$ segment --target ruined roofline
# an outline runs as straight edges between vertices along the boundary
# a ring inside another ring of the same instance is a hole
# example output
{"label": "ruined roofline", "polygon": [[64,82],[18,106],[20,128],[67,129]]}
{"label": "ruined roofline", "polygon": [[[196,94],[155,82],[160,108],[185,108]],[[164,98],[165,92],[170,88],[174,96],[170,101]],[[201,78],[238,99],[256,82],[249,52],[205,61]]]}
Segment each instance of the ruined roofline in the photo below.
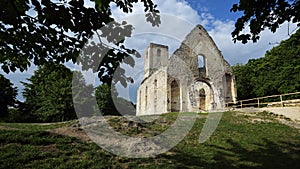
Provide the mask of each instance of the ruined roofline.
{"label": "ruined roofline", "polygon": [[[228,62],[224,57],[221,51],[222,50],[219,50],[219,49],[212,37],[209,35],[207,31],[202,25],[198,24],[186,37],[194,31],[194,29],[199,28],[202,32],[206,34],[206,36],[208,36],[213,45],[217,51],[219,51],[219,53],[226,65],[227,64],[229,66],[231,66]],[[186,39],[183,41],[184,42]]]}
{"label": "ruined roofline", "polygon": [[[207,31],[202,25],[198,24],[185,36],[185,37],[183,41],[182,41],[180,46],[171,54],[171,57],[168,57],[168,60],[170,60],[176,52],[176,51],[180,49],[182,45],[186,45],[186,43],[185,43],[188,39],[189,36],[191,36],[192,32],[196,31],[200,31],[200,32],[205,34],[205,36],[207,36],[210,40],[210,41],[213,45],[214,48],[218,51],[220,55],[226,63],[226,64],[230,65],[224,58],[224,57],[221,51],[216,44],[213,39],[208,33]],[[161,47],[169,49],[169,46],[165,45],[152,42],[150,42],[148,46],[149,47]]]}
{"label": "ruined roofline", "polygon": [[165,45],[156,43],[150,42],[148,46],[149,47],[158,47],[167,48],[168,50],[169,47]]}
{"label": "ruined roofline", "polygon": [[221,52],[211,36],[209,35],[207,31],[202,25],[199,24],[188,34],[183,42],[185,41],[189,34],[190,34],[197,28],[199,28],[203,34],[204,32],[206,36],[209,37],[210,41],[213,45],[214,48],[218,51],[219,51],[219,54],[223,57],[222,53]]}
{"label": "ruined roofline", "polygon": [[[168,61],[171,61],[174,56],[175,54],[176,56],[177,51],[180,51],[182,47],[182,46],[186,45],[184,46],[190,47],[186,44],[188,43],[187,41],[191,38],[193,38],[192,34],[196,32],[197,33],[199,34],[200,32],[202,35],[202,36],[206,37],[209,39],[208,43],[211,43],[213,48],[216,50],[223,61],[223,65],[226,67],[230,67],[230,65],[225,59],[223,55],[215,43],[213,39],[209,34],[205,28],[202,25],[198,24],[186,35],[183,41],[182,41],[180,46],[171,54],[171,57],[168,56]],[[148,46],[149,49],[149,47],[151,48],[156,47],[165,48],[168,50],[169,50],[169,46],[152,42],[150,42]],[[155,70],[150,76],[143,79],[141,84],[142,84],[156,72],[158,70]],[[226,72],[227,71],[231,69],[226,68]],[[232,71],[230,71],[228,72],[232,74]]]}
{"label": "ruined roofline", "polygon": [[213,47],[219,52],[219,54],[222,58],[222,59],[226,61],[227,65],[228,63],[224,58],[224,57],[221,51],[216,44],[213,39],[208,33],[207,31],[202,25],[198,24],[185,36],[185,37],[178,49],[175,50],[169,59],[171,59],[173,56],[177,51],[178,50],[184,45],[188,46],[189,47],[186,42],[187,41],[189,40],[192,33],[196,31],[199,32],[204,33],[204,36],[208,37],[210,41],[211,42]]}

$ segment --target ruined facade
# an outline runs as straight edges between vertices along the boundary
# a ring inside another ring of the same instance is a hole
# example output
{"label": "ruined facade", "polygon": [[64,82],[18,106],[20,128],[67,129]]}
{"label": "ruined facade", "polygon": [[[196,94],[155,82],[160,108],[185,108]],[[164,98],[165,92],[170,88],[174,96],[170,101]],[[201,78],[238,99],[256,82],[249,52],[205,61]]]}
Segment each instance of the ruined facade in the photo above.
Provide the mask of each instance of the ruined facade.
{"label": "ruined facade", "polygon": [[144,73],[144,78],[137,92],[137,100],[136,115],[143,115],[160,114],[170,112],[189,112],[210,111],[222,109],[224,108],[226,102],[236,102],[236,96],[235,79],[230,66],[225,60],[212,39],[207,32],[201,25],[197,25],[186,37],[179,48],[168,59],[168,47],[163,45],[151,43],[146,50],[145,54]]}

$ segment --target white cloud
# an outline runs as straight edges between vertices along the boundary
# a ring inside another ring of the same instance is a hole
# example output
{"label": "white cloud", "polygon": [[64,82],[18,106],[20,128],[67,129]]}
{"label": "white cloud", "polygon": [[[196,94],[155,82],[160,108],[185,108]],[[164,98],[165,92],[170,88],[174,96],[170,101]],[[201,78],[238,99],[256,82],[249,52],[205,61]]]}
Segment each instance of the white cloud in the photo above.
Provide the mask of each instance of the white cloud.
{"label": "white cloud", "polygon": [[[289,38],[287,30],[288,26],[288,23],[285,23],[274,33],[268,30],[266,30],[261,33],[260,40],[256,43],[248,42],[247,44],[243,44],[238,41],[235,45],[232,40],[231,33],[234,28],[234,22],[229,20],[230,21],[223,22],[219,20],[212,21],[213,28],[208,32],[213,38],[219,48],[222,52],[226,60],[232,65],[239,63],[247,63],[248,59],[263,57],[266,51],[272,49],[275,43],[281,42],[283,40]],[[291,29],[296,29],[296,24],[290,24]]]}
{"label": "white cloud", "polygon": [[[149,42],[155,42],[164,44],[170,46],[170,54],[177,48],[185,36],[196,24],[200,24],[206,28],[225,57],[231,65],[238,63],[246,63],[249,59],[263,57],[266,51],[274,47],[274,45],[283,40],[289,38],[287,30],[288,23],[284,23],[274,34],[268,30],[262,31],[260,39],[257,43],[248,42],[246,45],[239,42],[233,44],[231,33],[234,29],[235,22],[232,20],[223,21],[216,18],[206,10],[201,10],[199,15],[186,1],[176,0],[170,0],[164,1],[154,0],[158,5],[158,9],[160,10],[162,23],[159,28],[153,28],[150,24],[145,22],[143,7],[140,3],[134,6],[132,14],[125,14],[117,8],[113,8],[113,16],[119,20],[125,19],[136,28],[135,32],[144,33],[144,36],[141,35],[128,39],[127,42],[128,47],[135,48],[141,51],[145,49]],[[159,36],[170,36],[178,42],[174,43],[174,41],[163,41]],[[290,30],[294,30],[297,26],[294,24],[290,24]],[[157,36],[150,35],[146,36],[146,32],[155,33]],[[199,3],[196,9],[204,8]],[[183,24],[183,20],[188,24]]]}
{"label": "white cloud", "polygon": [[[185,37],[200,20],[200,17],[195,10],[194,10],[184,1],[169,0],[167,1],[155,1],[158,5],[159,11],[160,9],[161,23],[158,27],[154,27],[149,23],[146,22],[145,13],[144,13],[142,4],[136,4],[133,9],[133,13],[129,14],[124,14],[121,10],[116,7],[112,8],[113,15],[116,20],[121,21],[125,20],[134,27],[134,30],[131,38],[126,39],[126,46],[129,48],[133,48],[139,51],[142,56],[144,55],[144,52],[149,43],[155,43],[164,44],[169,46],[169,56],[178,48]],[[143,77],[141,75],[144,69],[144,65],[143,58],[139,59],[135,59],[136,65],[133,69],[128,66],[124,65],[120,66],[126,69],[126,75],[133,77],[135,77],[135,83],[124,89],[120,84],[117,88],[120,95],[125,98],[130,98],[135,100],[132,93],[136,93],[135,89],[136,90],[140,83]]]}
{"label": "white cloud", "polygon": [[[164,1],[154,0],[158,4],[158,8],[160,11],[161,19],[162,23],[159,28],[153,27],[149,23],[145,23],[145,19],[142,4],[138,4],[134,6],[132,14],[125,14],[117,8],[113,8],[113,16],[119,20],[125,19],[136,28],[133,33],[133,37],[126,39],[126,45],[130,48],[134,48],[138,50],[143,57],[145,49],[150,42],[153,42],[168,45],[170,49],[170,56],[174,50],[179,47],[180,43],[196,24],[200,24],[206,28],[220,50],[221,50],[224,57],[231,65],[238,63],[246,63],[251,58],[256,58],[263,57],[266,51],[271,49],[275,45],[270,45],[269,43],[279,42],[288,38],[287,33],[287,23],[283,24],[274,34],[267,30],[262,32],[260,40],[256,43],[249,42],[245,45],[239,42],[233,44],[231,33],[234,29],[235,22],[231,20],[222,21],[221,19],[216,18],[206,10],[200,10],[200,14],[196,11],[184,1],[178,0],[168,0]],[[142,77],[137,75],[143,67],[143,59],[137,59],[136,62],[137,66],[133,69],[127,69],[127,74],[133,77]],[[129,92],[128,88],[120,92],[126,98],[128,98]],[[200,5],[199,3],[196,9],[206,9]],[[290,24],[291,30],[292,30],[296,27],[294,24]],[[138,84],[142,79],[136,79]],[[135,83],[133,88],[138,88]]]}
{"label": "white cloud", "polygon": [[[269,45],[269,42],[273,43],[281,41],[288,38],[287,23],[283,24],[274,34],[267,30],[262,32],[260,40],[254,44],[250,42],[246,45],[239,43],[234,44],[232,40],[231,33],[234,28],[234,21],[230,20],[224,21],[214,17],[205,7],[200,4],[192,8],[186,1],[180,0],[155,0],[160,11],[162,24],[158,27],[152,27],[150,23],[145,23],[144,8],[141,3],[135,4],[134,6],[133,13],[127,14],[122,11],[117,7],[112,7],[113,17],[120,21],[125,19],[135,27],[132,37],[126,40],[126,44],[128,48],[134,48],[138,50],[143,57],[145,49],[150,42],[158,43],[168,45],[170,50],[170,56],[174,50],[178,48],[181,42],[184,38],[191,30],[195,25],[200,24],[204,26],[212,37],[227,61],[232,65],[238,63],[246,63],[249,58],[256,58],[264,56],[265,52],[275,46],[273,45]],[[134,69],[122,65],[127,69],[126,74],[136,78],[135,79],[136,83],[121,91],[121,95],[132,98],[132,92],[129,93],[129,89],[135,91],[142,79],[143,63],[143,58],[139,59],[136,59],[136,65]],[[24,80],[32,75],[33,68],[29,72],[21,73],[19,72],[10,74],[5,76],[13,81],[16,86],[22,89],[22,87],[19,82]],[[92,3],[88,3],[89,1],[85,0],[85,5],[91,7],[95,5]],[[290,24],[290,30],[293,30],[297,27],[293,24]],[[193,9],[200,9],[200,13]]]}

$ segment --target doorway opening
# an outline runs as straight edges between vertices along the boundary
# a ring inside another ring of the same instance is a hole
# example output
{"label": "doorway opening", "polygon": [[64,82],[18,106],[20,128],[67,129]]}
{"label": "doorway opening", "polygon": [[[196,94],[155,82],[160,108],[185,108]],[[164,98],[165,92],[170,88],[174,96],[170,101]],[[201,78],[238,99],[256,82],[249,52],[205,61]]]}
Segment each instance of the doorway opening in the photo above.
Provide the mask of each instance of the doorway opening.
{"label": "doorway opening", "polygon": [[173,82],[172,80],[171,87],[171,111],[174,112],[179,112],[180,110],[180,88],[177,82],[174,80]]}
{"label": "doorway opening", "polygon": [[204,89],[202,89],[204,88],[200,89],[199,94],[199,109],[202,110],[206,110],[206,104],[205,103],[206,97]]}

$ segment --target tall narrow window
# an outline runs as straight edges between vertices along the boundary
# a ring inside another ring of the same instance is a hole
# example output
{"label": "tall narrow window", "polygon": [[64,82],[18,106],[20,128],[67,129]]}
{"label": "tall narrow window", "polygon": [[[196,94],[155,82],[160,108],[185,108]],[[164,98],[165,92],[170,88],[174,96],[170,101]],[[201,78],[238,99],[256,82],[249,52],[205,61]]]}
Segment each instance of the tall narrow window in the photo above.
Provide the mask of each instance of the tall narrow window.
{"label": "tall narrow window", "polygon": [[204,68],[205,66],[205,61],[203,56],[202,55],[198,55],[198,68]]}
{"label": "tall narrow window", "polygon": [[161,49],[157,49],[157,57],[160,58],[161,56]]}
{"label": "tall narrow window", "polygon": [[148,104],[147,100],[148,88],[148,87],[146,85],[145,92],[145,106],[146,108]]}
{"label": "tall narrow window", "polygon": [[141,89],[139,92],[139,99],[138,97],[139,101],[139,108],[138,106],[140,112],[141,110]]}
{"label": "tall narrow window", "polygon": [[156,113],[157,103],[157,79],[155,79],[154,82],[154,110],[155,112],[153,113]]}
{"label": "tall narrow window", "polygon": [[200,75],[200,77],[206,77],[207,76],[206,73],[206,68],[205,57],[202,55],[198,55],[198,68]]}
{"label": "tall narrow window", "polygon": [[157,49],[156,58],[155,57],[156,62],[155,65],[157,68],[160,67],[161,63],[161,49]]}
{"label": "tall narrow window", "polygon": [[175,80],[171,82],[171,111],[174,112],[179,112],[180,110],[181,105],[180,94],[180,88],[178,83]]}
{"label": "tall narrow window", "polygon": [[231,75],[226,73],[225,76],[225,85],[227,85],[223,88],[225,88],[224,94],[225,92],[226,102],[231,102],[233,101],[232,92],[232,84],[233,82],[232,77]]}

